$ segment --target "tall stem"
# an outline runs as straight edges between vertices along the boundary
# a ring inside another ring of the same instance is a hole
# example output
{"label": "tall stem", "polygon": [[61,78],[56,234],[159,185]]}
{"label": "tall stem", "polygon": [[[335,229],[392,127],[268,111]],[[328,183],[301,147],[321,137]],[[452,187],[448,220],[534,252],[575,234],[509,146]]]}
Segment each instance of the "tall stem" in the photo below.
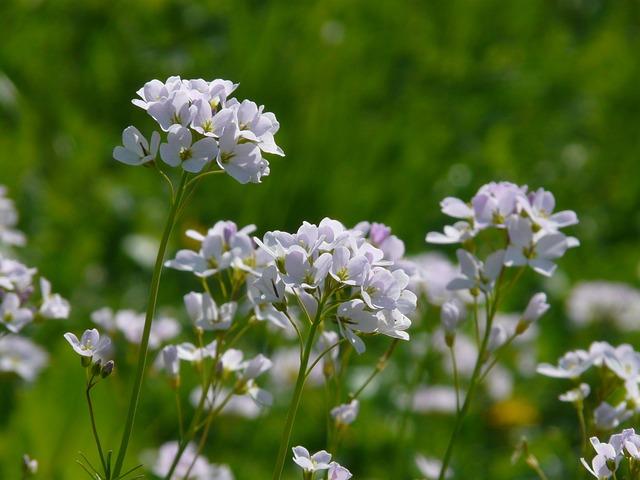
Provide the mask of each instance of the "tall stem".
{"label": "tall stem", "polygon": [[105,460],[99,436],[97,429],[91,396],[90,391],[93,385],[92,386],[91,382],[94,378],[92,377],[88,384],[85,392],[86,396],[91,423],[92,431],[99,455],[103,469],[103,470],[108,479],[109,477],[109,469]]}
{"label": "tall stem", "polygon": [[473,395],[477,386],[480,382],[480,375],[485,358],[492,325],[497,309],[499,298],[499,289],[502,282],[504,268],[500,274],[495,289],[496,294],[489,309],[489,295],[486,296],[487,308],[487,319],[483,339],[478,354],[465,399],[461,409],[456,416],[455,424],[444,455],[438,480],[444,480],[451,458],[456,439],[461,429],[463,421],[469,409]]}
{"label": "tall stem", "polygon": [[280,480],[284,466],[285,460],[296,415],[299,405],[305,381],[310,354],[314,344],[315,335],[322,319],[323,302],[319,302],[315,318],[311,326],[301,360],[296,383],[292,399],[289,408],[286,421],[281,440],[277,459],[273,474],[273,480]]}
{"label": "tall stem", "polygon": [[160,281],[167,245],[177,217],[183,198],[188,173],[184,172],[174,197],[161,240],[157,255],[151,282],[144,327],[138,355],[138,363],[124,429],[112,477],[117,479],[122,469],[133,427],[146,365],[148,346],[152,322],[155,314],[157,300]]}

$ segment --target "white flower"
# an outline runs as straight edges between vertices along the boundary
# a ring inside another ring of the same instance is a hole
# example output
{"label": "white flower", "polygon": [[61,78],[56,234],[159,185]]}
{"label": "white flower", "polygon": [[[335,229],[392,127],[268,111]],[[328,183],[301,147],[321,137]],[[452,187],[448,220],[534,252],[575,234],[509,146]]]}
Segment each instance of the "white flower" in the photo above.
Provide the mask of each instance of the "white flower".
{"label": "white flower", "polygon": [[590,393],[591,390],[589,385],[585,383],[581,383],[578,387],[568,391],[563,394],[559,395],[559,400],[564,402],[575,403],[583,401]]}
{"label": "white flower", "polygon": [[[181,360],[196,363],[200,362],[205,358],[212,358],[216,357],[217,343],[215,340],[200,349],[191,343],[186,342],[176,345],[178,357]],[[228,352],[234,352],[237,350],[229,349],[225,354]],[[225,358],[223,353],[222,359]]]}
{"label": "white flower", "polygon": [[334,249],[332,259],[330,274],[337,281],[346,285],[362,285],[367,277],[371,266],[369,260],[363,255],[356,255],[352,256],[352,252],[347,247],[339,246]]}
{"label": "white flower", "polygon": [[145,138],[135,126],[129,126],[122,132],[122,141],[124,146],[118,146],[113,149],[113,158],[125,164],[136,166],[145,164],[154,160],[157,156],[160,140],[160,135],[154,131],[149,142]]}
{"label": "white flower", "polygon": [[215,158],[218,152],[218,147],[215,139],[207,137],[192,143],[192,135],[190,130],[180,125],[174,125],[169,130],[167,136],[167,143],[163,143],[160,147],[160,154],[163,161],[167,164],[173,167],[181,165],[184,170],[193,173],[198,173]]}
{"label": "white flower", "polygon": [[475,237],[476,232],[468,222],[464,221],[459,221],[452,225],[448,225],[444,227],[443,233],[437,232],[429,232],[425,238],[426,242],[434,244],[451,244],[460,243]]}
{"label": "white flower", "polygon": [[593,365],[593,358],[585,350],[578,350],[569,352],[559,359],[557,367],[546,363],[540,364],[537,368],[537,373],[547,376],[557,378],[577,378]]}
{"label": "white flower", "polygon": [[569,210],[553,213],[555,206],[555,199],[552,193],[541,188],[536,191],[527,193],[529,195],[521,195],[518,199],[518,203],[528,215],[532,222],[542,229],[550,233],[556,232],[561,228],[577,224],[578,220],[576,213]]}
{"label": "white flower", "polygon": [[179,270],[192,272],[196,275],[202,277],[208,277],[230,267],[241,267],[245,262],[250,263],[254,256],[254,246],[249,234],[255,230],[255,225],[249,225],[239,230],[233,221],[218,221],[209,229],[205,235],[193,230],[186,231],[186,236],[201,243],[200,251],[182,250],[178,251],[175,259],[166,262],[165,266]]}
{"label": "white flower", "polygon": [[522,316],[521,321],[527,324],[535,323],[551,306],[547,303],[547,298],[545,293],[540,292],[534,295],[530,300]]}
{"label": "white flower", "polygon": [[321,285],[328,273],[331,267],[332,257],[330,253],[324,253],[315,259],[310,258],[306,250],[302,247],[294,244],[287,252],[284,259],[284,264],[285,272],[283,276],[284,282],[289,285],[303,288],[314,289]]}
{"label": "white flower", "polygon": [[17,292],[25,292],[31,288],[34,276],[37,270],[34,268],[29,268],[17,260],[6,258],[0,255],[0,289],[2,289]]}
{"label": "white flower", "polygon": [[222,109],[218,112],[213,111],[209,102],[203,98],[195,102],[196,110],[190,127],[202,135],[218,138],[222,133],[223,129],[234,119],[234,111],[229,108]]}
{"label": "white flower", "polygon": [[285,296],[285,285],[278,273],[277,267],[273,264],[268,266],[261,272],[260,277],[256,278],[251,284],[250,287],[258,291],[260,302],[266,302],[278,305],[283,305],[286,303]]}
{"label": "white flower", "polygon": [[359,411],[359,402],[356,398],[349,403],[338,405],[331,410],[330,413],[333,418],[338,425],[349,425],[355,421],[358,415]]}
{"label": "white flower", "polygon": [[24,454],[23,456],[23,460],[22,464],[24,472],[30,474],[28,475],[33,475],[37,473],[38,469],[38,462],[36,459],[32,459],[28,454]]}
{"label": "white flower", "polygon": [[323,450],[311,455],[307,449],[301,446],[297,446],[292,449],[294,456],[293,461],[306,472],[315,472],[329,469],[329,464],[331,461],[331,454]]}
{"label": "white flower", "polygon": [[27,381],[32,382],[48,362],[48,354],[41,348],[28,339],[17,335],[6,335],[0,338],[0,372],[13,372]]}
{"label": "white flower", "polygon": [[3,244],[10,246],[23,246],[26,242],[25,234],[15,229],[18,222],[18,213],[12,200],[6,196],[6,188],[0,184],[0,245]]}
{"label": "white flower", "polygon": [[453,299],[446,302],[442,305],[440,315],[442,327],[447,335],[454,335],[459,326],[466,318],[466,310],[464,304],[460,301],[456,299]]}
{"label": "white flower", "polygon": [[510,182],[502,182],[498,183],[492,182],[481,187],[477,194],[473,197],[472,202],[475,223],[482,228],[490,226],[504,226],[506,219],[512,214],[516,212],[517,198],[521,195],[526,187],[522,188]]}
{"label": "white flower", "polygon": [[75,352],[81,356],[90,358],[94,356],[99,357],[107,351],[111,344],[110,338],[104,335],[100,335],[97,329],[91,329],[84,332],[79,340],[75,334],[68,332],[63,335]]}
{"label": "white flower", "polygon": [[3,324],[10,332],[17,333],[33,320],[33,313],[30,309],[22,307],[21,304],[20,297],[14,293],[6,293],[0,305],[0,324]]}
{"label": "white flower", "polygon": [[607,443],[602,443],[595,437],[591,437],[590,441],[597,453],[595,457],[593,458],[591,466],[587,463],[585,459],[581,457],[581,462],[588,471],[599,480],[610,478],[616,470],[621,458],[612,446]]}
{"label": "white flower", "polygon": [[640,316],[640,291],[628,284],[605,281],[579,282],[572,290],[567,301],[566,309],[569,317],[575,324],[582,326],[596,321],[605,322],[612,322],[621,329],[627,331],[634,331],[637,327],[637,320]]}
{"label": "white flower", "polygon": [[361,289],[362,298],[369,307],[377,309],[382,308],[391,310],[397,308],[404,298],[403,293],[408,291],[406,288],[409,282],[409,277],[403,270],[396,270],[392,272],[383,267],[375,267],[370,272]]}
{"label": "white flower", "polygon": [[557,267],[553,261],[562,256],[568,248],[578,245],[577,239],[568,237],[561,233],[548,233],[542,232],[541,236],[533,234],[532,225],[529,219],[518,216],[508,218],[507,225],[510,240],[510,244],[505,254],[504,261],[505,267],[530,265],[536,272],[546,276],[551,276]]}
{"label": "white flower", "polygon": [[259,147],[254,143],[241,137],[239,128],[233,123],[229,123],[225,127],[219,141],[219,152],[217,158],[218,165],[241,184],[251,183],[260,183],[262,176],[268,176],[270,172],[269,167],[269,163],[262,157]]}
{"label": "white flower", "polygon": [[501,271],[504,258],[504,251],[500,250],[491,254],[484,263],[477,259],[475,256],[463,249],[458,249],[456,253],[460,266],[462,275],[455,278],[449,282],[446,289],[453,290],[466,290],[479,289],[485,292],[491,291]]}
{"label": "white flower", "polygon": [[601,430],[610,430],[614,429],[623,422],[630,418],[634,412],[627,410],[626,406],[626,402],[622,402],[614,407],[606,402],[602,402],[594,411],[594,423],[596,427]]}
{"label": "white flower", "polygon": [[489,336],[487,347],[488,352],[494,352],[503,345],[504,345],[507,340],[508,335],[504,327],[500,323],[492,326]]}
{"label": "white flower", "polygon": [[357,299],[345,302],[338,307],[337,316],[341,333],[352,345],[359,355],[365,351],[365,347],[364,342],[353,332],[373,333],[378,329],[378,318],[375,312],[368,310],[366,304],[361,300]]}
{"label": "white flower", "polygon": [[42,301],[39,312],[44,318],[53,319],[68,319],[70,312],[70,307],[69,302],[58,294],[51,294],[51,283],[43,277],[40,277],[40,282]]}
{"label": "white flower", "polygon": [[168,97],[153,103],[146,109],[149,115],[154,118],[165,132],[170,130],[173,126],[177,125],[185,127],[189,125],[196,112],[196,106],[191,104],[188,92],[179,90],[170,93]]}
{"label": "white flower", "polygon": [[[171,480],[182,480],[190,469],[189,480],[233,480],[233,477],[228,467],[210,464],[205,457],[197,454],[197,450],[195,444],[189,443],[185,449],[170,479]],[[169,471],[179,447],[178,442],[167,442],[161,446],[153,463],[152,471],[157,477],[165,478]]]}
{"label": "white flower", "polygon": [[160,101],[167,98],[169,94],[169,91],[165,84],[159,80],[155,79],[148,82],[140,89],[136,92],[142,100],[137,99],[133,99],[132,103],[137,106],[146,110],[150,104]]}
{"label": "white flower", "polygon": [[166,370],[169,375],[174,378],[179,376],[180,363],[180,359],[177,346],[173,345],[167,345],[162,349],[161,353],[165,370]]}
{"label": "white flower", "polygon": [[230,327],[237,309],[237,302],[231,302],[221,305],[219,309],[211,296],[207,293],[201,293],[191,292],[184,296],[184,302],[190,318],[195,325],[205,330],[225,330]]}
{"label": "white flower", "polygon": [[334,461],[329,464],[327,480],[349,480],[353,476],[349,470]]}

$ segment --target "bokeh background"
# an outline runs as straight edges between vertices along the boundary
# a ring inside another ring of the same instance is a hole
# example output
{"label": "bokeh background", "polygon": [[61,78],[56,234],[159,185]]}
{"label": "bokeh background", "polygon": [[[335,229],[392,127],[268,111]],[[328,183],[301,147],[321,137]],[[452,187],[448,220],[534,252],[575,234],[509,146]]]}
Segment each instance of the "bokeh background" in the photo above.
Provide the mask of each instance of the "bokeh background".
{"label": "bokeh background", "polygon": [[[567,348],[584,347],[593,337],[619,341],[624,337],[605,325],[588,332],[571,329],[564,315],[563,300],[571,283],[585,278],[638,282],[640,215],[640,118],[640,2],[633,0],[523,0],[519,2],[458,0],[189,1],[5,0],[0,3],[0,183],[7,185],[21,213],[20,227],[30,238],[20,257],[40,269],[74,305],[70,324],[45,326],[32,335],[52,353],[51,366],[33,387],[10,381],[0,383],[0,478],[16,478],[20,455],[27,451],[40,460],[42,479],[83,478],[74,460],[77,450],[92,450],[82,395],[82,373],[59,335],[66,329],[81,330],[89,326],[88,313],[102,306],[144,309],[149,268],[132,250],[135,240],[157,238],[166,213],[166,190],[153,171],[120,165],[110,157],[124,127],[132,123],[148,133],[153,121],[129,102],[144,81],[176,74],[189,78],[228,78],[240,83],[237,96],[254,100],[276,114],[282,126],[276,139],[288,156],[272,160],[271,175],[260,185],[241,186],[228,177],[203,182],[179,227],[205,227],[222,218],[258,225],[259,231],[296,228],[302,221],[331,216],[351,225],[363,219],[387,223],[406,243],[409,254],[435,249],[424,244],[425,233],[445,223],[437,203],[447,194],[467,198],[489,180],[508,180],[553,191],[560,206],[578,211],[582,223],[572,231],[583,245],[566,256],[551,288],[553,312],[544,319],[538,344],[540,358],[551,362]],[[509,457],[521,434],[527,434],[544,467],[561,478],[578,478],[572,410],[555,399],[565,386],[536,377],[519,382],[508,406],[480,400],[464,432],[455,463],[462,478],[534,478],[520,463],[512,467]],[[416,478],[412,453],[442,454],[451,416],[419,417],[407,445],[398,446],[393,436],[397,415],[388,394],[367,400],[340,457],[362,479]],[[278,406],[268,416],[252,421],[231,418],[217,428],[207,451],[210,460],[229,463],[239,479],[268,477],[284,413]],[[161,381],[148,381],[131,457],[172,437],[174,427],[171,395]],[[124,376],[96,394],[104,442],[116,447],[129,391]],[[294,441],[322,447],[322,401],[311,391],[305,399]],[[160,304],[179,309],[181,296],[190,286],[184,276],[171,272],[165,278]],[[527,291],[541,283],[531,277],[515,304],[520,309]],[[372,366],[381,342],[360,363]],[[394,367],[401,377],[412,366],[401,362]],[[636,334],[626,333],[623,340],[638,341]],[[176,235],[172,250],[183,241]]]}

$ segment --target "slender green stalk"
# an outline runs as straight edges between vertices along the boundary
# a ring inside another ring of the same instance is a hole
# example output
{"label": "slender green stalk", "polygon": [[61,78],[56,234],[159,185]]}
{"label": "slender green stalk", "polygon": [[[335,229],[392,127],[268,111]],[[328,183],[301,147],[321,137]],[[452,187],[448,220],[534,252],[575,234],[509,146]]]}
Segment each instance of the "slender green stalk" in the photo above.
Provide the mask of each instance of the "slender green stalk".
{"label": "slender green stalk", "polygon": [[91,423],[92,431],[99,455],[105,476],[109,479],[109,469],[104,457],[103,451],[100,440],[96,425],[94,411],[91,398],[90,391],[93,386],[92,382],[93,376],[89,382],[85,391]]}
{"label": "slender green stalk", "polygon": [[152,322],[155,312],[161,275],[168,242],[175,223],[178,211],[181,206],[188,174],[184,172],[172,203],[158,251],[151,282],[144,327],[139,350],[137,368],[127,414],[126,421],[118,454],[113,472],[113,478],[118,478],[123,467],[126,454],[133,427],[146,365],[148,346]]}
{"label": "slender green stalk", "polygon": [[175,392],[176,408],[178,417],[179,431],[180,440],[184,439],[184,424],[181,403],[181,401],[178,389],[179,388],[175,388]]}
{"label": "slender green stalk", "polygon": [[455,392],[456,400],[456,413],[459,414],[460,410],[460,392],[458,370],[454,345],[451,345],[449,348],[451,356],[454,381]]}
{"label": "slender green stalk", "polygon": [[483,337],[469,385],[467,393],[462,407],[456,416],[453,430],[442,461],[442,465],[438,480],[444,480],[451,458],[456,439],[461,429],[463,421],[470,407],[471,401],[476,388],[480,381],[480,376],[486,353],[492,325],[496,313],[499,300],[500,284],[501,286],[504,271],[504,267],[501,271],[495,288],[496,294],[490,307],[489,304],[489,297],[487,294],[485,300],[487,312],[487,318]]}
{"label": "slender green stalk", "polygon": [[389,359],[393,353],[399,342],[399,339],[395,338],[393,340],[387,349],[377,362],[376,366],[370,375],[356,391],[350,395],[350,399],[353,400],[357,398],[377,375],[384,370]]}
{"label": "slender green stalk", "polygon": [[205,384],[193,417],[185,435],[181,442],[168,472],[164,479],[168,480],[171,479],[175,469],[183,454],[188,444],[195,435],[199,428],[200,417],[203,412],[210,388],[215,388],[215,384],[218,378],[218,372],[217,368],[223,347],[224,336],[224,332],[220,332],[217,338],[216,353],[209,375]]}
{"label": "slender green stalk", "polygon": [[223,400],[220,405],[211,411],[208,416],[205,423],[203,432],[198,445],[196,454],[195,454],[191,463],[184,476],[183,480],[188,480],[191,472],[198,458],[202,452],[204,448],[209,432],[212,423],[215,418],[221,413],[224,408],[232,398],[235,392],[232,389]]}
{"label": "slender green stalk", "polygon": [[310,354],[314,344],[316,333],[322,319],[323,302],[319,302],[314,320],[311,326],[303,352],[293,396],[289,407],[284,429],[282,435],[276,463],[273,474],[273,480],[280,480],[284,466],[296,415],[300,402],[305,381]]}

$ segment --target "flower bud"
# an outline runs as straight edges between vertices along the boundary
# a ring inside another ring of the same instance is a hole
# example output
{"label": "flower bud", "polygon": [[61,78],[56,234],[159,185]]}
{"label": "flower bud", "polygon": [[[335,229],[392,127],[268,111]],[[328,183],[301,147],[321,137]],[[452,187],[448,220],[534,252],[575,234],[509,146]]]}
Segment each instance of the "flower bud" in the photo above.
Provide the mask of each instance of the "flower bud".
{"label": "flower bud", "polygon": [[113,360],[109,360],[102,368],[100,374],[102,378],[105,378],[109,376],[112,372],[115,364]]}
{"label": "flower bud", "polygon": [[102,363],[101,359],[99,359],[92,365],[91,370],[91,372],[93,376],[97,376],[101,374],[101,367],[102,367],[101,363]]}
{"label": "flower bud", "polygon": [[81,361],[81,365],[86,368],[87,367],[91,366],[92,362],[92,357],[84,356],[82,356],[80,357]]}
{"label": "flower bud", "polygon": [[445,341],[450,348],[454,343],[456,331],[459,326],[466,318],[466,311],[464,305],[461,301],[454,299],[444,303],[441,308],[441,323],[445,333]]}
{"label": "flower bud", "polygon": [[520,335],[526,331],[530,325],[538,320],[551,306],[547,303],[547,298],[545,293],[536,293],[530,300],[516,328],[516,334]]}

